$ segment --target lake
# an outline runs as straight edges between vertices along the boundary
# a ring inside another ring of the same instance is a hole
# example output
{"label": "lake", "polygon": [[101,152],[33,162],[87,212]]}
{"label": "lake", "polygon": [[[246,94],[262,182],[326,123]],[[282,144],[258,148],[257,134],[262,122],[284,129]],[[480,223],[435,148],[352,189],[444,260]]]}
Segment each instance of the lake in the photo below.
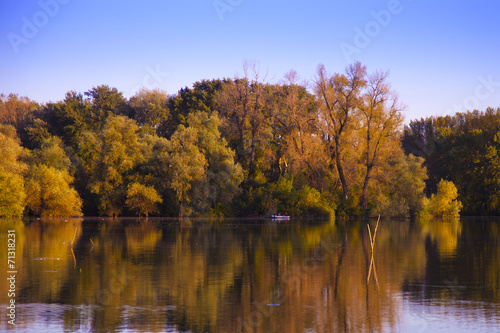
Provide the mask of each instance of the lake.
{"label": "lake", "polygon": [[[236,219],[211,220],[205,219],[91,219],[0,221],[0,305],[0,331],[11,331],[8,305],[15,300],[15,331],[26,332],[474,332],[500,332],[500,221],[495,219],[430,220],[414,221],[380,220],[372,253],[369,236],[374,234],[376,220],[293,220],[279,223],[268,220]],[[15,238],[15,266],[8,267],[8,238]],[[8,295],[13,281],[7,279],[15,268],[15,295]]]}

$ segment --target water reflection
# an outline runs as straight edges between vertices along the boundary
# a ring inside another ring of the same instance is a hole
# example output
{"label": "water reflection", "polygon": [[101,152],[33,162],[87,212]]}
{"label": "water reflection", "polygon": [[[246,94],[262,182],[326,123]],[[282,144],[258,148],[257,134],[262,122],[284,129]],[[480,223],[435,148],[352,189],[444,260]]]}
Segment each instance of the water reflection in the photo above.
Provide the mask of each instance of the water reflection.
{"label": "water reflection", "polygon": [[[500,277],[498,265],[500,261],[499,223],[495,221],[380,221],[374,248],[374,264],[378,278],[367,281],[371,258],[371,248],[366,221],[292,221],[286,224],[247,220],[157,220],[70,219],[41,221],[0,221],[0,243],[6,244],[6,230],[16,229],[18,273],[16,279],[18,314],[16,329],[21,330],[118,332],[122,331],[263,332],[373,332],[385,331],[406,332],[443,331],[471,327],[494,331],[500,326]],[[0,278],[0,315],[5,319],[6,312],[8,281]],[[0,254],[0,272],[7,272],[7,255],[3,250]],[[8,329],[8,324],[2,319],[0,329]]]}

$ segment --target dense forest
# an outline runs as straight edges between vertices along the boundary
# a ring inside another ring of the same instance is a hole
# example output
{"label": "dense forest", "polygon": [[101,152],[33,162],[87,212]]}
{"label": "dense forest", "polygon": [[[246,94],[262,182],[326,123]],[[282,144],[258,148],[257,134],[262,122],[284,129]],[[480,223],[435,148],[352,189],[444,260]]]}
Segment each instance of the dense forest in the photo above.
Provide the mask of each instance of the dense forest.
{"label": "dense forest", "polygon": [[500,207],[499,187],[500,183],[500,109],[417,120],[403,128],[404,106],[390,85],[387,72],[368,73],[366,67],[358,62],[346,67],[344,72],[330,74],[321,64],[311,84],[299,83],[297,74],[291,70],[280,83],[270,83],[260,76],[255,64],[246,66],[242,77],[199,81],[171,96],[159,89],[143,89],[127,100],[116,88],[101,84],[85,92],[68,91],[64,100],[41,105],[25,97],[0,95],[0,216],[234,216],[266,216],[280,212],[295,216],[416,216],[420,215],[457,216],[460,210],[468,214],[498,214]]}

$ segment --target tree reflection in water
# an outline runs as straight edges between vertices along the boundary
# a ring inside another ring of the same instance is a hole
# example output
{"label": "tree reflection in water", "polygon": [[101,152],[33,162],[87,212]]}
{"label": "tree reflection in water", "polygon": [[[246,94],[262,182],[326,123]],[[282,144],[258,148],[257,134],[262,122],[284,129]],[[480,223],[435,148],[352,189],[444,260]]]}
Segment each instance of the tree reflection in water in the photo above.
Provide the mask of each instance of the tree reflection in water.
{"label": "tree reflection in water", "polygon": [[[16,229],[18,264],[17,288],[18,324],[25,329],[48,329],[58,331],[121,331],[264,332],[339,332],[402,331],[417,332],[430,329],[439,320],[452,326],[454,319],[480,321],[486,326],[500,323],[500,278],[498,264],[500,258],[499,223],[494,221],[380,221],[372,251],[366,221],[293,221],[287,224],[268,223],[262,220],[226,220],[98,219],[70,219],[45,221],[2,221],[0,229],[3,239],[9,229]],[[0,252],[0,270],[6,272],[6,252]],[[433,308],[433,318],[424,317],[420,311]],[[7,304],[7,293],[0,293],[0,304]],[[0,289],[7,290],[7,281],[0,278]],[[6,329],[6,322],[2,321],[0,329]],[[437,305],[446,311],[434,311]],[[375,221],[371,221],[371,230],[375,229]],[[3,305],[0,315],[6,315]]]}

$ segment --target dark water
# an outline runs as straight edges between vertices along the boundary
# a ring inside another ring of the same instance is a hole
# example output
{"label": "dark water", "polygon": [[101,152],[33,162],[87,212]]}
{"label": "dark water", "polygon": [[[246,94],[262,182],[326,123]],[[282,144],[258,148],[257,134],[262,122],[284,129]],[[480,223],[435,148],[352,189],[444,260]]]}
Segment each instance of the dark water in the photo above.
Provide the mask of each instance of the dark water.
{"label": "dark water", "polygon": [[[497,220],[427,221],[414,222],[381,220],[376,236],[373,260],[366,221],[292,221],[280,224],[264,220],[149,220],[71,219],[51,221],[0,221],[0,331],[11,331],[7,307],[12,298],[16,303],[16,331],[45,332],[377,332],[500,332],[500,224]],[[8,230],[16,230],[15,297],[8,297],[9,288],[7,259]],[[372,235],[377,221],[370,221]]]}

